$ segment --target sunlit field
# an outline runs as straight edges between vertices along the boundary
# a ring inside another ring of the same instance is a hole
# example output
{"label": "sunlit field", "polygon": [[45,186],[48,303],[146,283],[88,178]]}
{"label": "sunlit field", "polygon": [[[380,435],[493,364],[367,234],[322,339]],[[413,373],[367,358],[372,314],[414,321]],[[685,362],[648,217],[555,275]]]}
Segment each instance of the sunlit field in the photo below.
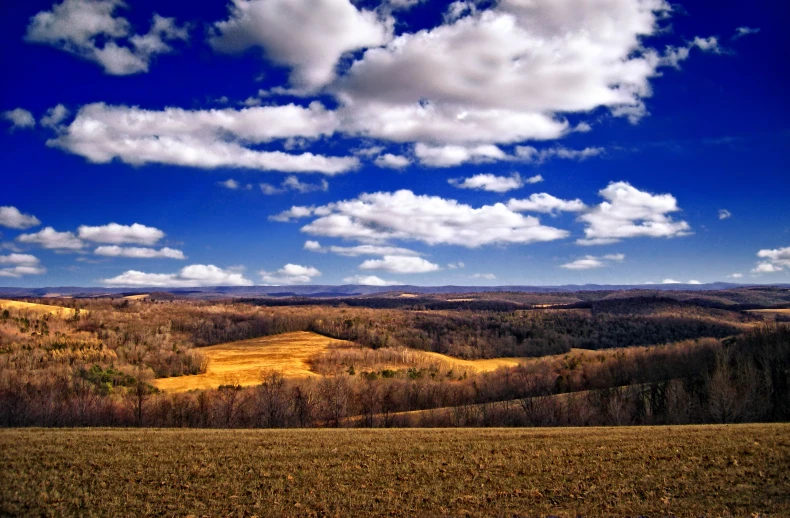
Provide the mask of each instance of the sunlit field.
{"label": "sunlit field", "polygon": [[23,302],[14,300],[0,299],[0,310],[9,309],[7,310],[28,311],[37,315],[44,314],[49,314],[65,318],[69,318],[74,316],[75,310],[71,308],[66,308],[58,306],[43,304]]}
{"label": "sunlit field", "polygon": [[790,516],[790,424],[761,425],[537,429],[319,430],[257,430],[47,429],[7,430],[0,432],[0,514],[11,516],[349,516],[678,516]]}

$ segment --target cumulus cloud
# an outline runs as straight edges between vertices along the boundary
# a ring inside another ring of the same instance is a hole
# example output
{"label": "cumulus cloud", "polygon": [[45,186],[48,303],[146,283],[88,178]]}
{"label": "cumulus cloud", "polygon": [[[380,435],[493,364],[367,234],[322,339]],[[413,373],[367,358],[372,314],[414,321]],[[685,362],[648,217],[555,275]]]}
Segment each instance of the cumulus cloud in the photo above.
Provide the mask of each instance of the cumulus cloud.
{"label": "cumulus cloud", "polygon": [[617,242],[624,238],[645,237],[673,237],[689,235],[691,231],[690,225],[685,221],[675,221],[669,214],[680,210],[675,197],[670,194],[654,194],[639,190],[625,182],[612,182],[598,193],[606,200],[578,218],[587,225],[584,230],[585,238],[577,240],[577,244],[586,245],[607,244]]}
{"label": "cumulus cloud", "polygon": [[737,28],[735,33],[732,37],[733,40],[738,39],[744,36],[760,33],[760,28],[751,28],[746,26],[742,26]]}
{"label": "cumulus cloud", "polygon": [[41,119],[41,125],[53,129],[57,129],[60,125],[70,114],[69,110],[63,104],[59,104],[47,110],[45,114]]}
{"label": "cumulus cloud", "polygon": [[422,143],[417,143],[414,148],[414,152],[421,164],[433,167],[448,167],[457,166],[467,162],[474,162],[478,163],[506,159],[507,155],[499,148],[493,145],[465,146],[455,145],[433,146]]}
{"label": "cumulus cloud", "polygon": [[605,152],[605,149],[601,147],[589,147],[582,149],[571,149],[561,146],[557,146],[540,150],[531,146],[516,146],[515,151],[516,156],[524,162],[540,164],[552,159],[559,159],[583,161],[589,158],[599,156]]}
{"label": "cumulus cloud", "polygon": [[419,257],[409,256],[392,256],[388,255],[380,259],[374,259],[366,260],[358,267],[363,270],[383,270],[392,273],[401,273],[406,274],[434,272],[442,269],[437,265]]}
{"label": "cumulus cloud", "polygon": [[461,269],[465,267],[464,263],[460,261],[453,263],[448,263],[447,266],[450,269]]}
{"label": "cumulus cloud", "polygon": [[170,42],[189,39],[186,26],[178,26],[173,18],[167,18],[154,14],[149,32],[142,35],[132,34],[130,23],[124,18],[114,14],[117,8],[127,6],[122,0],[65,0],[61,3],[53,5],[52,11],[42,11],[32,17],[25,36],[27,42],[48,45],[96,63],[103,67],[105,72],[112,75],[126,75],[147,72],[154,55],[173,52]]}
{"label": "cumulus cloud", "polygon": [[565,264],[561,265],[562,268],[573,270],[586,270],[606,267],[616,262],[622,262],[625,258],[625,254],[607,254],[609,255],[599,256],[588,255],[584,257]]}
{"label": "cumulus cloud", "polygon": [[21,213],[16,207],[10,206],[0,206],[0,225],[9,228],[22,230],[39,225],[41,223],[39,219],[32,215]]}
{"label": "cumulus cloud", "polygon": [[164,247],[160,249],[137,247],[123,247],[114,245],[108,246],[100,246],[95,249],[94,253],[101,256],[114,257],[140,258],[144,259],[165,258],[182,260],[186,258],[181,250]]}
{"label": "cumulus cloud", "polygon": [[281,268],[274,272],[269,272],[262,269],[259,273],[264,283],[274,285],[288,285],[312,282],[313,278],[321,275],[320,271],[313,267],[288,263]]}
{"label": "cumulus cloud", "polygon": [[489,174],[478,174],[471,177],[449,179],[448,183],[462,189],[471,189],[502,193],[523,187],[526,182],[533,183],[538,182],[537,177],[533,177],[526,180],[522,179],[518,173],[514,173],[508,177]]}
{"label": "cumulus cloud", "polygon": [[753,269],[753,273],[773,273],[782,271],[786,268],[790,268],[790,247],[784,247],[786,248],[770,249],[766,249],[760,250],[757,254],[758,258],[764,259]]}
{"label": "cumulus cloud", "polygon": [[83,248],[84,244],[73,232],[59,232],[51,227],[46,227],[38,232],[29,234],[22,234],[15,239],[22,243],[38,245],[48,249],[63,250],[79,250]]}
{"label": "cumulus cloud", "polygon": [[728,275],[728,278],[737,279],[739,279],[743,278],[743,274],[741,273],[735,273]]}
{"label": "cumulus cloud", "polygon": [[83,225],[78,228],[78,234],[79,238],[84,240],[102,243],[117,244],[128,244],[153,245],[164,237],[165,233],[157,228],[151,227],[136,223],[129,225],[122,225],[115,223],[111,223],[103,226],[89,226]]}
{"label": "cumulus cloud", "polygon": [[276,221],[288,221],[292,219],[317,216],[313,221],[302,227],[302,231],[309,234],[355,240],[374,244],[392,240],[407,240],[420,241],[431,245],[450,244],[474,248],[485,245],[515,243],[525,244],[557,240],[567,237],[568,231],[542,225],[539,219],[514,212],[501,203],[475,208],[457,201],[434,196],[416,195],[407,189],[394,192],[381,192],[361,195],[356,199],[340,201],[321,207],[294,207],[271,218]]}
{"label": "cumulus cloud", "polygon": [[588,112],[604,106],[617,116],[644,113],[644,99],[651,95],[650,81],[662,64],[657,50],[646,45],[644,38],[659,33],[659,20],[671,12],[670,4],[662,0],[599,0],[582,4],[571,0],[502,0],[491,9],[479,10],[470,2],[454,2],[443,26],[399,36],[383,48],[370,48],[339,82],[338,94],[347,112],[349,126],[366,135],[398,141],[417,141],[446,144],[519,142],[529,139],[556,139],[571,130],[561,113]]}
{"label": "cumulus cloud", "polygon": [[46,273],[46,269],[40,266],[40,262],[38,258],[32,255],[26,254],[13,253],[8,255],[0,255],[0,277],[7,277],[18,278],[24,275],[34,275]]}
{"label": "cumulus cloud", "polygon": [[406,156],[396,155],[389,153],[378,156],[375,160],[375,164],[380,167],[385,168],[402,169],[408,166],[411,162]]}
{"label": "cumulus cloud", "polygon": [[393,20],[380,18],[374,11],[360,10],[348,0],[232,0],[229,19],[216,23],[209,42],[215,50],[227,53],[238,53],[254,47],[261,47],[268,58],[277,63],[291,67],[291,83],[299,89],[312,89],[323,86],[333,80],[337,63],[343,54],[354,50],[383,45],[391,39]]}
{"label": "cumulus cloud", "polygon": [[222,167],[230,167],[289,172],[318,172],[328,174],[344,173],[359,166],[357,157],[328,157],[311,153],[293,154],[277,151],[265,151],[254,149],[248,146],[294,137],[313,138],[334,133],[338,123],[336,113],[326,110],[319,102],[313,102],[306,108],[292,104],[280,106],[256,107],[240,109],[188,110],[172,108],[156,111],[124,106],[109,106],[102,103],[89,104],[80,109],[75,119],[54,138],[48,141],[48,145],[79,155],[95,163],[107,163],[116,158],[128,164],[137,165],[155,163],[211,169]]}
{"label": "cumulus cloud", "polygon": [[726,209],[722,209],[718,210],[718,218],[721,220],[729,219],[732,215],[730,211]]}
{"label": "cumulus cloud", "polygon": [[510,199],[507,204],[508,208],[516,212],[535,212],[552,214],[558,212],[579,212],[587,209],[586,205],[579,199],[569,200],[564,200],[545,193],[536,193],[525,199]]}
{"label": "cumulus cloud", "polygon": [[240,185],[237,181],[231,178],[222,182],[218,182],[219,184],[220,185],[226,188],[231,190],[235,190],[239,189]]}
{"label": "cumulus cloud", "polygon": [[675,68],[680,68],[680,63],[689,57],[692,49],[696,48],[704,52],[709,52],[717,54],[725,53],[726,51],[719,43],[718,39],[715,37],[701,38],[703,37],[696,37],[690,42],[683,46],[668,46],[660,60],[661,66],[671,66]]}
{"label": "cumulus cloud", "polygon": [[281,194],[289,191],[293,191],[301,193],[307,193],[317,191],[327,191],[329,187],[327,180],[322,180],[317,183],[302,182],[295,176],[289,176],[278,187],[274,185],[266,183],[260,183],[259,186],[262,192],[267,195]]}
{"label": "cumulus cloud", "polygon": [[324,247],[318,241],[309,240],[304,243],[304,250],[324,253],[328,252],[348,257],[356,257],[364,255],[370,255],[381,256],[388,255],[411,256],[420,256],[420,253],[409,249],[398,247],[374,245],[340,246],[334,246]]}
{"label": "cumulus cloud", "polygon": [[250,286],[254,283],[238,272],[223,269],[213,265],[203,265],[197,264],[184,267],[179,272],[169,274],[147,273],[135,270],[129,270],[115,277],[103,280],[104,284],[113,286],[168,287],[184,288],[210,286]]}
{"label": "cumulus cloud", "polygon": [[35,119],[32,114],[32,113],[27,110],[21,108],[17,108],[12,110],[3,112],[3,118],[11,123],[11,129],[27,129],[35,127],[36,123]]}
{"label": "cumulus cloud", "polygon": [[359,275],[357,276],[352,276],[344,278],[343,281],[349,284],[354,284],[370,286],[392,286],[401,285],[404,283],[392,280],[386,280],[374,275]]}

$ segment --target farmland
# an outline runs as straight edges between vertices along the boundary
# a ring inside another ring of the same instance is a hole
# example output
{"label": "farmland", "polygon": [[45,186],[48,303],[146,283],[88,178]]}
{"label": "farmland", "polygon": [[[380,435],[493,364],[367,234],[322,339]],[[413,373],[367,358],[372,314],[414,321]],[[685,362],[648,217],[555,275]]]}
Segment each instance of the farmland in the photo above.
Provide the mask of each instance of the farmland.
{"label": "farmland", "polygon": [[331,339],[311,332],[293,332],[274,336],[228,343],[205,347],[201,351],[207,361],[206,372],[198,375],[156,379],[153,384],[159,389],[171,392],[178,392],[196,389],[215,388],[224,384],[235,384],[241,386],[260,385],[262,371],[276,371],[289,378],[309,377],[317,375],[310,370],[309,359],[327,351],[330,345],[339,345],[345,342]]}
{"label": "farmland", "polygon": [[0,310],[13,310],[21,312],[27,312],[39,315],[48,314],[64,318],[68,318],[73,317],[75,313],[75,309],[51,305],[4,299],[0,299]]}
{"label": "farmland", "polygon": [[4,467],[0,476],[0,515],[26,516],[100,515],[111,516],[337,516],[656,516],[787,516],[790,512],[790,424],[713,426],[537,429],[384,430],[122,430],[100,429],[56,430],[7,430],[0,433],[0,460]]}

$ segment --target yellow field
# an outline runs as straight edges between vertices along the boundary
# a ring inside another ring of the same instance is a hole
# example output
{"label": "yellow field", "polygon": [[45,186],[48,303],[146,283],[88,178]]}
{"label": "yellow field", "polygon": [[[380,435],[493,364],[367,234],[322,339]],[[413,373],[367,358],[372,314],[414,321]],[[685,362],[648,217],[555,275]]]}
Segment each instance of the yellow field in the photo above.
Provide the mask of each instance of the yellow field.
{"label": "yellow field", "polygon": [[66,308],[58,306],[32,303],[10,300],[0,299],[0,310],[6,309],[13,310],[26,310],[40,314],[47,313],[65,318],[69,318],[74,316],[75,310],[71,308]]}
{"label": "yellow field", "polygon": [[491,359],[469,360],[459,359],[438,353],[430,352],[418,352],[427,358],[434,361],[443,363],[454,369],[472,371],[469,373],[478,373],[491,372],[503,367],[515,367],[524,362],[524,359],[518,358],[497,358]]}
{"label": "yellow field", "polygon": [[247,386],[260,384],[261,371],[276,371],[287,377],[294,378],[316,376],[310,369],[308,359],[324,352],[331,346],[346,343],[352,347],[351,343],[332,339],[312,332],[295,332],[199,348],[209,362],[205,374],[156,379],[153,384],[161,390],[169,392],[181,392],[196,389],[215,388],[223,384],[234,383]]}
{"label": "yellow field", "polygon": [[138,294],[134,295],[131,295],[123,297],[124,299],[129,300],[143,300],[148,298],[150,294]]}

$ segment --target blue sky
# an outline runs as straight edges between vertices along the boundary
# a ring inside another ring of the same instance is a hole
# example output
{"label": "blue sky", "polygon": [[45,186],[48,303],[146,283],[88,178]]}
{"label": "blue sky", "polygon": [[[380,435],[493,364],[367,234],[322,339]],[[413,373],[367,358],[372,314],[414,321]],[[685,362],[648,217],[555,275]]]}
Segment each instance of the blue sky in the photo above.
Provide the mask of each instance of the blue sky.
{"label": "blue sky", "polygon": [[790,282],[790,138],[786,31],[790,10],[784,2],[688,2],[671,5],[660,0],[557,0],[478,2],[303,0],[240,0],[211,2],[70,0],[7,2],[1,6],[0,155],[0,286],[181,286],[279,284],[559,285],[593,283],[616,284],[674,281],[764,283]]}

